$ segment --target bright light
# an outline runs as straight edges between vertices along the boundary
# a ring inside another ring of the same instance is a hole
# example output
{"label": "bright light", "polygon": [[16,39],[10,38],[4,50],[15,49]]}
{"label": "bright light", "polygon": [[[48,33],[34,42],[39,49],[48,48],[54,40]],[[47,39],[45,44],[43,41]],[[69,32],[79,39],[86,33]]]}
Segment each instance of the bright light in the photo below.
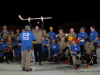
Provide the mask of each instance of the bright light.
{"label": "bright light", "polygon": [[68,34],[65,35],[68,36]]}
{"label": "bright light", "polygon": [[39,24],[39,21],[36,23]]}

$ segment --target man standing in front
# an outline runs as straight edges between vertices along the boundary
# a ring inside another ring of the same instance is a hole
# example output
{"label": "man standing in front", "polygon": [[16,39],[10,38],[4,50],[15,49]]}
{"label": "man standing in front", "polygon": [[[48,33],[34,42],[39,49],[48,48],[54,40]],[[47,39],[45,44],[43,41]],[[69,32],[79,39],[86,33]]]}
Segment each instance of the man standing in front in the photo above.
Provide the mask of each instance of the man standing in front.
{"label": "man standing in front", "polygon": [[[30,63],[31,55],[32,41],[32,40],[36,40],[36,39],[33,33],[31,32],[30,31],[30,27],[31,26],[27,25],[25,27],[25,32],[22,32],[19,36],[18,40],[21,41],[21,60],[22,58],[21,62],[22,70],[25,71],[26,69],[26,72],[32,71],[32,68],[30,68]],[[26,63],[25,61],[26,59]]]}

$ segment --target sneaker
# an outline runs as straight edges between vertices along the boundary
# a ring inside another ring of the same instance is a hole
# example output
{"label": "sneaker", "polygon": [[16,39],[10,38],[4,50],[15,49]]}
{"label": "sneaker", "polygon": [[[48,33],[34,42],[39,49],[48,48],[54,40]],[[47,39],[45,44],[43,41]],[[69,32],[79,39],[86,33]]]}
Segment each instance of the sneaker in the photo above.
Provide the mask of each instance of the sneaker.
{"label": "sneaker", "polygon": [[74,66],[74,70],[77,70],[76,66]]}

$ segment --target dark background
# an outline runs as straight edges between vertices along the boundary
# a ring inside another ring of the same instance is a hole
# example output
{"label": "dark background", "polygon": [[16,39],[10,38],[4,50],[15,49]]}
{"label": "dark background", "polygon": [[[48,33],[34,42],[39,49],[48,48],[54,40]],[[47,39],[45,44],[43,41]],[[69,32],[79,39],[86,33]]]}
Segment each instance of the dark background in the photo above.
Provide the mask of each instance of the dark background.
{"label": "dark background", "polygon": [[[55,34],[56,33],[58,33],[58,29],[61,28],[63,29],[65,33],[69,33],[69,29],[72,27],[74,28],[76,33],[78,33],[81,26],[82,26],[86,27],[86,31],[89,35],[90,31],[90,26],[92,25],[96,25],[96,29],[99,34],[100,37],[100,20],[99,16],[100,18],[99,14],[90,13],[86,12],[85,13],[83,12],[84,13],[77,12],[79,13],[75,12],[67,12],[65,13],[66,10],[61,11],[63,10],[56,11],[55,9],[55,11],[50,9],[49,10],[45,10],[44,14],[43,11],[39,10],[39,11],[34,10],[34,8],[32,9],[33,8],[28,9],[24,7],[21,7],[19,10],[19,7],[15,7],[17,8],[10,8],[10,9],[8,8],[4,9],[6,8],[2,8],[1,11],[2,11],[0,15],[1,20],[0,23],[0,31],[2,31],[2,27],[3,25],[7,25],[8,26],[8,30],[14,30],[14,32],[17,28],[21,30],[22,29],[24,29],[24,26],[27,25],[28,25],[28,21],[23,21],[18,18],[18,15],[20,15],[24,18],[28,18],[29,16],[33,18],[40,18],[41,16],[41,15],[45,17],[52,17],[52,19],[44,20],[44,23],[45,27],[44,27],[47,31],[48,33],[49,31],[49,27],[52,26],[53,26]],[[41,23],[41,20],[32,20],[31,22],[33,26],[38,25],[37,23],[38,21],[40,22],[39,27]],[[37,9],[39,9],[38,7]]]}

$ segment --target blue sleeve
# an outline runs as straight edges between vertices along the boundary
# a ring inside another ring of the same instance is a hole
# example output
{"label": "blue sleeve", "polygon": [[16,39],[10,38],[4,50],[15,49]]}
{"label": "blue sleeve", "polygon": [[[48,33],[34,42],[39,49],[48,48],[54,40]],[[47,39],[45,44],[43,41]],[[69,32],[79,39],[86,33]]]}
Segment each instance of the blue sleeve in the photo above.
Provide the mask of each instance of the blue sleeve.
{"label": "blue sleeve", "polygon": [[46,41],[46,44],[48,44],[48,41]]}
{"label": "blue sleeve", "polygon": [[98,33],[96,31],[95,33],[95,37],[98,37]]}
{"label": "blue sleeve", "polygon": [[20,40],[21,42],[22,38],[22,32],[19,36],[18,40]]}
{"label": "blue sleeve", "polygon": [[13,45],[13,47],[17,46],[18,44],[15,42]]}
{"label": "blue sleeve", "polygon": [[80,51],[80,46],[78,44],[77,48],[78,46],[78,51]]}
{"label": "blue sleeve", "polygon": [[5,32],[3,31],[1,31],[1,34]]}
{"label": "blue sleeve", "polygon": [[10,34],[9,30],[8,32],[7,30],[8,34]]}
{"label": "blue sleeve", "polygon": [[78,33],[78,38],[81,38],[80,33]]}
{"label": "blue sleeve", "polygon": [[36,39],[33,33],[31,33],[32,35],[32,40],[36,40]]}
{"label": "blue sleeve", "polygon": [[70,48],[72,52],[72,44],[70,47]]}

